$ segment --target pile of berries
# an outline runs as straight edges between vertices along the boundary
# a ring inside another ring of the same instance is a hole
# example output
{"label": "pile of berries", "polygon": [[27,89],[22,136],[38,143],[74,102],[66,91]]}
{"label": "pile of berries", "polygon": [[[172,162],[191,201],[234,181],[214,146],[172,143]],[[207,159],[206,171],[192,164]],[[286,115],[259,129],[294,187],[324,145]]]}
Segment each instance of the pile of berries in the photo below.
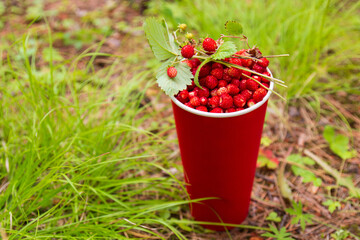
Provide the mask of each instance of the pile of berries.
{"label": "pile of berries", "polygon": [[[221,63],[213,62],[209,62],[202,67],[199,72],[199,83],[202,88],[196,86],[193,79],[192,85],[188,85],[186,90],[182,90],[175,96],[179,101],[187,106],[200,111],[216,113],[229,113],[242,110],[252,106],[263,99],[267,93],[270,83],[267,78],[233,67],[227,67]],[[270,73],[266,70],[269,63],[268,59],[264,58],[255,59],[253,58],[241,58],[241,56],[250,57],[252,49],[243,49],[235,53],[231,58],[224,59],[223,61],[257,72],[270,77]],[[194,54],[194,49],[190,44],[182,47],[181,53],[184,58],[188,58],[185,61],[190,68],[194,76],[201,62],[198,58],[193,58]],[[212,38],[206,38],[203,42],[203,48],[207,54],[213,53],[217,48],[217,44]],[[170,67],[168,70],[169,77],[176,76],[176,69]]]}

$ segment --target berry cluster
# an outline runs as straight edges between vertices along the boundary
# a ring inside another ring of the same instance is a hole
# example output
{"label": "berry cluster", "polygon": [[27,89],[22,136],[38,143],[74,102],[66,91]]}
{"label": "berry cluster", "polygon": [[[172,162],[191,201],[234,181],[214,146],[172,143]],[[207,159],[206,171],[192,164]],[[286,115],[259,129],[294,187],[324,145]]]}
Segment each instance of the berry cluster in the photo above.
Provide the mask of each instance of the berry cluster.
{"label": "berry cluster", "polygon": [[[179,101],[187,106],[200,111],[216,113],[228,113],[242,110],[252,106],[263,99],[267,93],[267,88],[269,88],[270,81],[266,78],[252,73],[248,71],[239,69],[235,67],[228,67],[223,64],[216,62],[210,62],[201,67],[199,74],[199,83],[201,87],[196,86],[193,79],[192,85],[188,85],[186,90],[182,90],[175,96]],[[252,49],[243,49],[235,53],[231,58],[227,58],[223,60],[224,62],[240,66],[246,69],[254,71],[270,77],[270,73],[266,70],[270,62],[265,58],[253,59],[250,53]],[[194,76],[201,62],[198,58],[192,58],[194,55],[194,49],[191,45],[187,45],[182,48],[181,53],[184,58],[188,58],[185,61],[190,68]],[[203,49],[209,54],[217,50],[217,44],[212,38],[206,38],[203,42]]]}

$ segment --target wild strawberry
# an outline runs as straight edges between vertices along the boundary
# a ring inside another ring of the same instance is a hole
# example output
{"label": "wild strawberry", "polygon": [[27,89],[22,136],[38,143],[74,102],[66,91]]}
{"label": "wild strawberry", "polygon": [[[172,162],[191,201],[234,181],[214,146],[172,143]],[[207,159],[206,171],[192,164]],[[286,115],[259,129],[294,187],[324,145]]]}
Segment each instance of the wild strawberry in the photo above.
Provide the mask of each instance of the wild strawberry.
{"label": "wild strawberry", "polygon": [[213,63],[212,65],[212,69],[214,69],[218,68],[223,69],[223,65],[220,63]]}
{"label": "wild strawberry", "polygon": [[252,97],[253,93],[253,92],[247,89],[245,90],[244,90],[239,94],[242,95],[245,99],[246,101],[250,99]]}
{"label": "wild strawberry", "polygon": [[252,78],[259,82],[261,82],[262,78],[261,77],[257,75],[253,75]]}
{"label": "wild strawberry", "polygon": [[215,89],[211,90],[210,94],[212,97],[217,96],[217,94],[218,88],[213,88]]}
{"label": "wild strawberry", "polygon": [[204,106],[200,106],[196,107],[196,111],[197,110],[205,112],[208,112],[207,108]]}
{"label": "wild strawberry", "polygon": [[239,93],[239,88],[233,84],[231,84],[231,83],[227,85],[227,90],[230,95],[235,95]]}
{"label": "wild strawberry", "polygon": [[221,68],[214,68],[216,69],[212,69],[211,73],[209,73],[215,77],[220,80],[221,78],[222,80],[223,73],[223,69]]}
{"label": "wild strawberry", "polygon": [[269,63],[269,60],[266,58],[261,58],[257,61],[257,65],[258,64],[264,68],[268,67]]}
{"label": "wild strawberry", "polygon": [[238,87],[240,86],[240,80],[236,79],[232,79],[231,84],[232,84]]}
{"label": "wild strawberry", "polygon": [[[268,78],[264,77],[261,78],[261,79],[263,83],[270,83],[270,80]],[[270,73],[266,72],[264,72],[263,75],[265,75],[269,77],[271,76]]]}
{"label": "wild strawberry", "polygon": [[247,89],[246,84],[247,80],[241,80],[240,83],[239,87],[240,91],[242,91],[246,89]]}
{"label": "wild strawberry", "polygon": [[188,107],[193,108],[193,107],[190,102],[186,102],[188,103],[183,104]]}
{"label": "wild strawberry", "polygon": [[182,99],[180,95],[177,95],[176,98],[177,100],[184,104],[188,101],[183,99]]}
{"label": "wild strawberry", "polygon": [[224,73],[223,76],[223,80],[228,81],[226,82],[231,82],[232,81],[232,77],[229,75]]}
{"label": "wild strawberry", "polygon": [[218,83],[218,87],[221,88],[222,87],[226,87],[228,83],[224,80],[220,80]]}
{"label": "wild strawberry", "polygon": [[189,92],[186,90],[182,90],[178,95],[178,97],[182,100],[178,100],[181,101],[183,103],[188,101],[189,99]]}
{"label": "wild strawberry", "polygon": [[214,96],[211,98],[209,98],[208,103],[209,107],[214,108],[218,107],[219,106],[220,98],[219,96]]}
{"label": "wild strawberry", "polygon": [[205,77],[210,74],[211,69],[211,65],[210,64],[206,64],[200,69],[199,76],[200,77]]}
{"label": "wild strawberry", "polygon": [[184,45],[186,46],[182,47],[181,51],[181,55],[185,58],[192,58],[195,52],[194,51],[194,47],[190,45]]}
{"label": "wild strawberry", "polygon": [[235,111],[239,111],[244,110],[244,108],[236,108]]}
{"label": "wild strawberry", "polygon": [[252,68],[253,70],[259,73],[263,73],[265,70],[266,69],[258,64],[254,64]]}
{"label": "wild strawberry", "polygon": [[217,47],[217,43],[211,38],[205,38],[202,45],[204,50],[210,52],[215,52],[215,51]]}
{"label": "wild strawberry", "polygon": [[190,104],[194,107],[200,106],[200,98],[196,96],[190,99]]}
{"label": "wild strawberry", "polygon": [[246,104],[246,100],[244,96],[240,94],[236,95],[233,98],[234,105],[239,108],[241,108]]}
{"label": "wild strawberry", "polygon": [[249,58],[242,58],[241,60],[242,66],[247,67],[251,67],[253,64],[253,60]]}
{"label": "wild strawberry", "polygon": [[241,59],[237,58],[230,58],[229,62],[236,65],[242,66]]}
{"label": "wild strawberry", "polygon": [[200,97],[200,105],[206,106],[208,103],[208,98],[206,97]]}
{"label": "wild strawberry", "polygon": [[208,88],[204,87],[202,88],[204,89],[198,88],[197,93],[198,91],[198,97],[209,97],[210,93]]}
{"label": "wild strawberry", "polygon": [[191,85],[187,85],[187,89],[188,91],[192,91],[195,87],[196,86],[194,81],[192,79],[192,84]]}
{"label": "wild strawberry", "polygon": [[228,70],[228,74],[232,77],[238,79],[241,77],[241,70],[234,67],[232,67]]}
{"label": "wild strawberry", "polygon": [[206,86],[206,78],[204,77],[200,78],[199,79],[199,84],[202,86]]}
{"label": "wild strawberry", "polygon": [[223,113],[223,110],[221,108],[217,107],[218,108],[215,108],[209,112],[213,113]]}
{"label": "wild strawberry", "polygon": [[218,81],[214,76],[210,75],[209,74],[206,78],[206,82],[205,83],[206,87],[210,88],[208,89],[213,89],[218,85]]}
{"label": "wild strawberry", "polygon": [[186,60],[181,61],[185,63],[191,68],[192,68],[192,65],[190,60],[186,59]]}
{"label": "wild strawberry", "polygon": [[252,91],[256,91],[254,90],[258,89],[259,85],[257,82],[251,79],[247,79],[249,80],[246,80],[246,85],[247,89],[251,90]]}
{"label": "wild strawberry", "polygon": [[192,68],[191,71],[193,76],[195,76],[197,69],[198,68]]}
{"label": "wild strawberry", "polygon": [[224,109],[227,109],[233,106],[233,98],[228,94],[224,94],[220,96],[220,99],[219,106]]}
{"label": "wild strawberry", "polygon": [[269,83],[262,82],[262,85],[267,88],[269,88],[270,87]]}
{"label": "wild strawberry", "polygon": [[201,63],[201,61],[199,59],[195,58],[190,60],[191,64],[192,69],[193,68],[197,68]]}
{"label": "wild strawberry", "polygon": [[198,92],[196,91],[192,91],[190,92],[189,93],[189,99],[191,99],[198,96]]}
{"label": "wild strawberry", "polygon": [[228,89],[225,87],[220,87],[217,92],[217,95],[220,96],[224,94],[227,94],[228,93]]}
{"label": "wild strawberry", "polygon": [[236,111],[235,108],[230,108],[225,111],[227,113],[235,112]]}
{"label": "wild strawberry", "polygon": [[253,98],[256,103],[262,101],[262,100],[265,96],[267,94],[267,90],[263,88],[258,88],[255,92],[254,91]]}
{"label": "wild strawberry", "polygon": [[255,99],[250,99],[249,101],[248,99],[247,106],[250,107],[256,104],[254,100]]}
{"label": "wild strawberry", "polygon": [[175,78],[177,74],[177,71],[175,67],[172,66],[167,69],[167,74],[169,77],[170,78]]}

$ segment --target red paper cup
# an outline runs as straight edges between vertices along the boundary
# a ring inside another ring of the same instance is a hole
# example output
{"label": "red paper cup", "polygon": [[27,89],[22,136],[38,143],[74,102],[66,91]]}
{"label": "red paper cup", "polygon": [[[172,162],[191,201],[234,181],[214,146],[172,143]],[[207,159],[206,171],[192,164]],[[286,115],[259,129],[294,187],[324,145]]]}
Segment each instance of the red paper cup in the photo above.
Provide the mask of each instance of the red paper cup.
{"label": "red paper cup", "polygon": [[[205,200],[190,204],[191,213],[195,220],[200,221],[220,223],[239,224],[247,217],[254,177],[266,110],[271,91],[268,91],[264,99],[251,107],[237,112],[227,113],[212,113],[199,111],[186,106],[172,96],[172,103],[185,178],[187,185],[187,191],[191,199],[212,198],[217,199]],[[224,226],[204,225],[204,227],[214,230],[221,231],[225,230]],[[272,91],[274,85],[272,81],[269,87]]]}

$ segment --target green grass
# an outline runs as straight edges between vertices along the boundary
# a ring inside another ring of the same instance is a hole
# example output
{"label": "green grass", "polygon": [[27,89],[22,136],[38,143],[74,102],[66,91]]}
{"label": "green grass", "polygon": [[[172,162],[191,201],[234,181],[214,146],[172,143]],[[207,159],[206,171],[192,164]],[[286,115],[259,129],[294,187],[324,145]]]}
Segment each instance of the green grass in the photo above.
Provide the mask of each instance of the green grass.
{"label": "green grass", "polygon": [[360,55],[360,46],[358,42],[360,35],[359,23],[360,1],[354,1],[315,0],[293,1],[283,0],[273,1],[257,0],[249,1],[225,0],[171,1],[152,0],[149,5],[148,14],[161,14],[174,28],[180,23],[187,23],[189,32],[194,31],[199,33],[199,37],[210,36],[217,39],[224,30],[224,22],[235,19],[242,23],[245,35],[249,38],[250,45],[258,45],[264,55],[289,53],[291,57],[272,60],[270,67],[275,76],[286,81],[289,88],[281,92],[291,98],[312,94],[320,94],[331,91],[345,90],[351,92],[359,93],[358,78],[359,72],[353,73],[358,67],[358,63],[354,60]]}
{"label": "green grass", "polygon": [[[0,179],[0,210],[1,234],[5,232],[10,239],[47,239],[51,238],[82,239],[114,239],[125,238],[124,232],[130,229],[138,229],[148,236],[153,235],[165,238],[164,233],[172,232],[182,239],[182,235],[176,229],[177,224],[171,224],[164,221],[172,214],[180,211],[179,205],[187,204],[186,195],[181,182],[164,168],[179,167],[169,161],[170,147],[177,140],[168,140],[160,137],[173,126],[172,120],[163,119],[162,126],[150,125],[155,113],[151,112],[148,104],[144,103],[144,93],[153,83],[149,78],[149,71],[133,75],[123,69],[129,68],[119,63],[122,59],[116,60],[112,65],[97,72],[92,71],[92,57],[100,54],[93,49],[69,62],[58,62],[37,68],[36,64],[39,59],[36,46],[29,55],[30,43],[37,40],[27,35],[16,43],[0,50],[9,57],[1,62],[0,103],[0,154],[1,158]],[[76,68],[79,60],[87,62],[87,67],[81,70]],[[155,230],[141,225],[156,226]],[[140,72],[133,67],[132,71]],[[151,133],[156,130],[158,134]]]}

